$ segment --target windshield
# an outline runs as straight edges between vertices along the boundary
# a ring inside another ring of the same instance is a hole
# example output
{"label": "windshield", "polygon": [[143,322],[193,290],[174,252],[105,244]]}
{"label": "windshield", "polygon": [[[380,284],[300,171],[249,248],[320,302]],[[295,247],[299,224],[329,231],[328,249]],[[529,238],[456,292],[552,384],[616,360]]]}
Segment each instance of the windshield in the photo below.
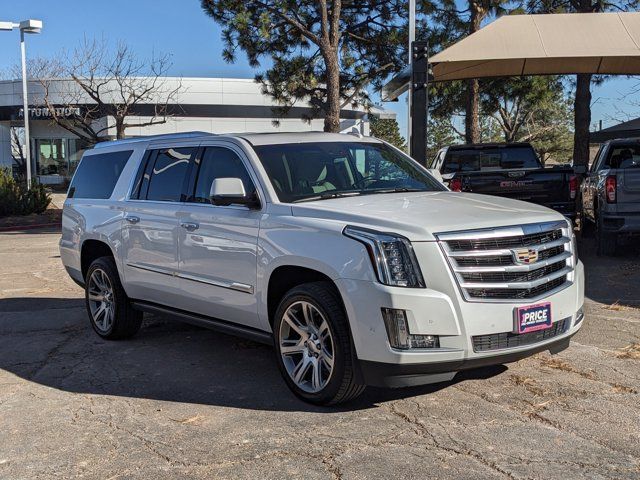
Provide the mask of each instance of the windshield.
{"label": "windshield", "polygon": [[313,142],[309,143],[267,145],[254,147],[271,181],[281,202],[299,202],[354,195],[415,191],[441,191],[446,189],[407,157],[382,143],[340,142]]}
{"label": "windshield", "polygon": [[529,147],[496,147],[494,148],[486,148],[452,149],[447,153],[443,169],[443,173],[467,172],[525,168],[530,169],[541,168],[540,163],[533,149]]}

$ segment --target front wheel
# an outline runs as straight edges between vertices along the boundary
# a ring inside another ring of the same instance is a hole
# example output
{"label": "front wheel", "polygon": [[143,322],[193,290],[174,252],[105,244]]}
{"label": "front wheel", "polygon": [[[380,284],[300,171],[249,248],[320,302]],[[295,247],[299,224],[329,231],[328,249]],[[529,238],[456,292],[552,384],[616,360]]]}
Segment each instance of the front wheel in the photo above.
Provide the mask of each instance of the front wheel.
{"label": "front wheel", "polygon": [[337,404],[351,400],[361,394],[365,387],[355,382],[351,337],[347,318],[337,293],[329,282],[317,282],[301,285],[290,290],[283,298],[276,312],[274,324],[274,338],[278,364],[285,381],[294,394],[307,402],[323,405]]}

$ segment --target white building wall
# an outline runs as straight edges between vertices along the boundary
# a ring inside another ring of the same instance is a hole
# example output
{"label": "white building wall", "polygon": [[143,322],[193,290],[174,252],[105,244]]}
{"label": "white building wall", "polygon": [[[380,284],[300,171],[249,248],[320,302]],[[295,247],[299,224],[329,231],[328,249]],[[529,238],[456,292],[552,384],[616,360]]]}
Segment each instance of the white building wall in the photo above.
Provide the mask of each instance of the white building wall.
{"label": "white building wall", "polygon": [[[155,101],[163,102],[169,92],[179,89],[169,103],[194,107],[202,113],[202,109],[219,113],[221,108],[233,111],[237,107],[237,115],[230,117],[217,117],[214,112],[211,117],[189,116],[169,117],[165,123],[142,127],[127,128],[126,136],[136,136],[197,131],[216,133],[322,131],[324,119],[316,119],[308,123],[300,118],[271,118],[270,108],[278,105],[272,98],[262,93],[262,86],[251,79],[219,78],[182,78],[169,77],[162,79]],[[11,165],[13,161],[11,155],[10,124],[19,125],[22,118],[16,118],[16,112],[22,105],[21,81],[0,81],[0,107],[14,111],[12,120],[0,121],[0,165]],[[78,91],[78,87],[72,80],[56,80],[51,84],[52,102],[60,105],[67,104],[70,98],[80,105],[94,103],[86,95]],[[30,120],[31,138],[74,138],[73,134],[47,120]],[[364,112],[358,111],[359,119],[342,119],[341,130],[347,132],[355,128],[364,135],[369,135],[368,119]],[[43,89],[38,81],[29,82],[30,102],[32,106],[42,104]],[[128,117],[128,123],[144,123],[150,119],[143,117]],[[307,102],[297,102],[295,109],[308,107]],[[104,135],[115,137],[115,129],[111,127]],[[117,88],[111,94],[113,101],[118,101]],[[100,120],[113,126],[113,118]],[[244,112],[265,115],[256,118]],[[354,110],[349,106],[345,110]],[[300,114],[300,110],[291,112]],[[141,82],[147,81],[142,77]]]}

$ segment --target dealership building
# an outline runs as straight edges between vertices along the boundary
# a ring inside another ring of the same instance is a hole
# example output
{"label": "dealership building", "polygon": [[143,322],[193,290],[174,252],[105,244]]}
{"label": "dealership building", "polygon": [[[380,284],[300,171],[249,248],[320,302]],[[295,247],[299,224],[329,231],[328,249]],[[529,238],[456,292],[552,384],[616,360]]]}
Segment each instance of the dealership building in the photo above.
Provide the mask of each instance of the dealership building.
{"label": "dealership building", "polygon": [[[164,123],[127,128],[126,133],[128,137],[192,131],[201,131],[214,133],[319,131],[323,129],[323,119],[304,120],[311,114],[311,107],[303,102],[296,103],[284,116],[278,117],[274,111],[278,106],[271,97],[263,93],[261,85],[250,79],[220,78],[178,78],[168,77],[162,79],[156,101],[136,106],[135,115],[127,118],[128,123],[143,124],[152,119],[163,120],[155,115],[156,105],[169,99],[167,107],[171,114]],[[41,82],[31,81],[29,85],[29,117],[32,173],[43,184],[64,186],[72,174],[87,144],[79,137],[54,122],[47,107],[43,107],[44,89]],[[20,80],[0,81],[0,166],[15,167],[22,154],[21,142],[24,142],[22,85]],[[56,107],[56,115],[72,118],[96,104],[86,95],[74,95],[71,103],[69,92],[77,91],[77,86],[72,80],[55,80],[49,82],[49,102]],[[369,114],[385,118],[395,118],[394,114],[378,108],[368,111],[349,106],[341,111],[341,130],[345,132],[357,131],[366,136],[369,132]],[[116,137],[112,117],[96,118],[94,124],[104,130],[101,134],[108,140]],[[161,96],[167,92],[178,92],[172,95]]]}

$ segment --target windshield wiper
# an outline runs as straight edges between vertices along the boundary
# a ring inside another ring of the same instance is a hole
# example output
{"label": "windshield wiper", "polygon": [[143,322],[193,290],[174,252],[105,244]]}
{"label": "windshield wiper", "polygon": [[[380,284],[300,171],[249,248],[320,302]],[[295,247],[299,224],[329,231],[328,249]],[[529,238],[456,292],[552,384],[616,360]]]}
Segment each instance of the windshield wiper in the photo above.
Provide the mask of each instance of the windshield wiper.
{"label": "windshield wiper", "polygon": [[326,192],[321,194],[303,198],[291,201],[294,203],[299,203],[313,201],[323,200],[328,199],[345,197],[361,195],[364,192],[358,191],[352,191],[348,192]]}
{"label": "windshield wiper", "polygon": [[417,188],[399,187],[394,188],[384,189],[377,189],[369,190],[362,192],[365,194],[381,194],[391,193],[414,192],[427,192],[431,190]]}

